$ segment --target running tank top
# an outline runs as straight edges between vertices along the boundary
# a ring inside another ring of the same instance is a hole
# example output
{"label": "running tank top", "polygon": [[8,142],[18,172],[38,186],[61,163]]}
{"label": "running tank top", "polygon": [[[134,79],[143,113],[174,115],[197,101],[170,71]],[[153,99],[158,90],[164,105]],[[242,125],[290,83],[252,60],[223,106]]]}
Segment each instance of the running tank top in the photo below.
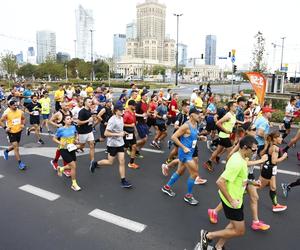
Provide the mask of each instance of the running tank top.
{"label": "running tank top", "polygon": [[[229,112],[230,116],[231,115],[230,119],[222,124],[224,128],[228,131],[232,132],[236,122],[236,115]],[[230,134],[226,134],[225,132],[221,131],[219,133],[219,137],[222,138],[229,138],[230,136]]]}
{"label": "running tank top", "polygon": [[17,109],[16,111],[13,111],[10,109],[9,108],[6,114],[7,116],[7,127],[10,128],[10,133],[17,133],[21,131],[21,124],[22,126],[21,120],[23,112],[21,110]]}
{"label": "running tank top", "polygon": [[62,114],[62,118],[61,121],[60,121],[56,124],[62,124],[62,126],[66,125],[64,124],[64,120],[66,116],[70,116],[73,117],[73,116],[71,111],[68,111],[68,114],[63,114],[65,113],[61,110],[58,111]]}
{"label": "running tank top", "polygon": [[190,135],[186,137],[185,136],[181,136],[180,138],[180,141],[184,146],[188,148],[192,151],[194,150],[197,144],[198,132],[197,125],[195,128],[189,123],[191,122],[187,122],[188,125],[190,130]]}

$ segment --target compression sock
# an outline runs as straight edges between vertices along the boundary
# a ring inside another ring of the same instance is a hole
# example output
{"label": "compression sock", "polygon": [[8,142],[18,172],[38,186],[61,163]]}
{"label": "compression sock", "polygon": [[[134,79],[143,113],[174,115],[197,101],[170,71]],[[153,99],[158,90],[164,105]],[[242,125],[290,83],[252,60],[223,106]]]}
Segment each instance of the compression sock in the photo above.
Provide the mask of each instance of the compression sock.
{"label": "compression sock", "polygon": [[276,191],[274,191],[270,190],[269,193],[271,200],[273,205],[276,206],[277,204],[277,198]]}
{"label": "compression sock", "polygon": [[191,178],[188,178],[187,182],[187,186],[188,192],[186,193],[191,194],[192,194],[192,190],[194,185],[195,180]]}
{"label": "compression sock", "polygon": [[60,149],[57,149],[55,154],[55,158],[54,161],[57,162],[58,162],[59,158],[60,158],[61,154],[59,150]]}
{"label": "compression sock", "polygon": [[288,185],[288,188],[291,188],[296,186],[300,186],[300,179],[297,179],[296,181]]}
{"label": "compression sock", "polygon": [[288,146],[286,146],[283,150],[284,152],[288,152],[288,151],[290,147]]}
{"label": "compression sock", "polygon": [[130,164],[134,163],[134,158],[130,158]]}
{"label": "compression sock", "polygon": [[175,174],[174,172],[170,179],[168,183],[167,182],[167,186],[171,187],[179,178],[180,177],[179,173],[178,175],[176,171]]}

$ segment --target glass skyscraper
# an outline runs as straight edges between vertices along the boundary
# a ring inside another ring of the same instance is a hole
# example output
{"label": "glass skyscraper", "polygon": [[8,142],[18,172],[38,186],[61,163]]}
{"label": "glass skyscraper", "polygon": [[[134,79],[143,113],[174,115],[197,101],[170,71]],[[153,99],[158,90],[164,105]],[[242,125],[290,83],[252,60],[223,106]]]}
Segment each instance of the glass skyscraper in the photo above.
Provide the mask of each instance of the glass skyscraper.
{"label": "glass skyscraper", "polygon": [[216,65],[216,36],[214,35],[207,35],[206,38],[205,55],[205,64],[208,65]]}
{"label": "glass skyscraper", "polygon": [[126,35],[124,34],[114,34],[113,43],[113,57],[115,61],[119,61],[120,60],[122,56],[124,56],[126,52]]}

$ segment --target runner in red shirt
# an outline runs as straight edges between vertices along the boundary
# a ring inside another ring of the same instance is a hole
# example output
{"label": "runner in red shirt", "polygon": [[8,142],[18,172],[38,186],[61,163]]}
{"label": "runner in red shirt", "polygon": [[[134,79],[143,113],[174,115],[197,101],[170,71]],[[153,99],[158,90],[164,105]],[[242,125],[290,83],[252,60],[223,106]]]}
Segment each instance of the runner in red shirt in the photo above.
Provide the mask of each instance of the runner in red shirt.
{"label": "runner in red shirt", "polygon": [[157,95],[152,94],[151,99],[149,104],[148,113],[149,115],[147,119],[147,124],[149,128],[149,131],[153,125],[154,128],[156,124],[155,111],[158,105],[158,100]]}
{"label": "runner in red shirt", "polygon": [[168,107],[169,107],[168,116],[168,120],[167,125],[174,124],[176,120],[176,116],[179,112],[178,107],[178,102],[177,104],[178,99],[178,95],[179,94],[175,93],[174,92],[173,97]]}
{"label": "runner in red shirt", "polygon": [[124,125],[124,129],[125,133],[124,140],[125,145],[124,146],[126,149],[131,148],[130,157],[130,161],[128,165],[128,167],[135,169],[139,168],[139,165],[135,164],[134,162],[136,154],[137,145],[135,133],[136,119],[135,110],[136,102],[133,100],[129,100],[127,109],[124,113],[123,117]]}

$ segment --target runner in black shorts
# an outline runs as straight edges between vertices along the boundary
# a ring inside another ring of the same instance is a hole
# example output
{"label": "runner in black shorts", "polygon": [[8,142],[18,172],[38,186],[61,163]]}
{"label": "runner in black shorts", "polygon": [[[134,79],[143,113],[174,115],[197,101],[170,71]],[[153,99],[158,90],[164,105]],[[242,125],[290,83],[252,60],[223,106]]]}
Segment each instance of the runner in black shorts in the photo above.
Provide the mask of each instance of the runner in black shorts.
{"label": "runner in black shorts", "polygon": [[108,166],[112,165],[116,156],[118,157],[119,165],[119,171],[121,179],[121,187],[128,188],[132,187],[132,184],[126,180],[125,175],[125,163],[124,144],[124,140],[123,138],[125,134],[123,130],[124,124],[122,116],[124,108],[122,104],[118,104],[114,106],[114,111],[115,115],[112,116],[109,120],[105,131],[105,135],[107,138],[107,145],[108,159],[104,159],[99,161],[93,161],[90,170],[94,174],[96,167]]}

